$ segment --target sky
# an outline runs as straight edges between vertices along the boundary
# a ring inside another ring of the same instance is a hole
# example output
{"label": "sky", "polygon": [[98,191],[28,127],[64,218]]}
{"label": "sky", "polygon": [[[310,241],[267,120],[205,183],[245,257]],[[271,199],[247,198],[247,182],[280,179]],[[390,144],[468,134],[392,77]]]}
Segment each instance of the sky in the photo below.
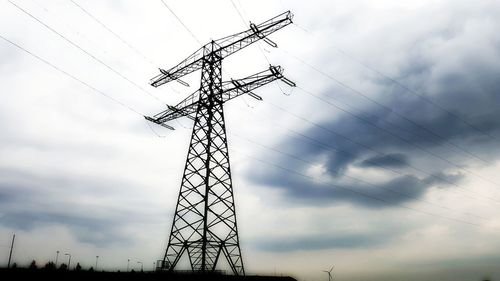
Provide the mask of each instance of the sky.
{"label": "sky", "polygon": [[34,259],[41,265],[54,260],[59,250],[59,262],[78,262],[84,267],[96,266],[108,270],[124,270],[128,267],[152,269],[154,262],[164,256],[193,123],[187,117],[170,122],[174,131],[146,122],[142,115],[153,115],[178,102],[199,87],[200,71],[184,77],[190,88],[174,82],[155,88],[148,84],[159,68],[170,69],[205,43],[247,29],[249,22],[259,23],[290,9],[294,23],[269,36],[278,48],[259,42],[223,60],[223,79],[244,77],[268,68],[270,64],[283,66],[285,76],[297,84],[296,89],[277,81],[254,91],[263,101],[245,95],[224,104],[241,249],[247,274],[291,275],[299,280],[328,280],[325,271],[333,267],[334,280],[463,280],[500,279],[500,219],[496,216],[500,199],[500,148],[500,116],[497,110],[500,103],[500,3],[496,1],[366,1],[285,1],[218,0],[214,1],[149,1],[13,0],[0,2],[0,265],[6,265],[13,233],[16,237],[12,261],[25,266]]}

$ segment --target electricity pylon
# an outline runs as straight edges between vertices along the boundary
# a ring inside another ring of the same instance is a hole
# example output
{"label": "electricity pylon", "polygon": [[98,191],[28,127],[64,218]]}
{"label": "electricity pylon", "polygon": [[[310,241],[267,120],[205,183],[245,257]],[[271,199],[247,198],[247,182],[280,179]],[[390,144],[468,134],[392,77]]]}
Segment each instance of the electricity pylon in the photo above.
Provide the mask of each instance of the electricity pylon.
{"label": "electricity pylon", "polygon": [[296,85],[284,77],[280,66],[271,66],[266,70],[239,80],[222,81],[222,60],[232,54],[261,39],[275,48],[275,43],[265,37],[293,22],[292,14],[288,11],[258,25],[251,23],[248,30],[207,43],[186,59],[169,70],[160,69],[160,74],[152,79],[151,85],[157,87],[174,80],[187,86],[180,78],[201,68],[201,84],[199,90],[190,95],[175,106],[168,106],[168,109],[151,117],[144,116],[147,120],[173,130],[166,122],[185,116],[194,120],[190,144],[170,235],[162,266],[166,270],[173,270],[183,254],[187,252],[192,271],[213,272],[222,253],[235,275],[245,275],[238,236],[225,124],[223,110],[224,103],[243,94],[247,94],[259,100],[263,99],[251,91],[278,79],[292,86]]}

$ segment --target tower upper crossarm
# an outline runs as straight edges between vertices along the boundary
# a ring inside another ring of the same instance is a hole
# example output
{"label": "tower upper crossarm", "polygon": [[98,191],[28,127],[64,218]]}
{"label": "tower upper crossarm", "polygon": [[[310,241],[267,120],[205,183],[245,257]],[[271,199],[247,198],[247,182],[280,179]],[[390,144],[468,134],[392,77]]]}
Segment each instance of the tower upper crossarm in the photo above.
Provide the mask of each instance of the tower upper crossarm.
{"label": "tower upper crossarm", "polygon": [[223,59],[228,56],[262,39],[271,44],[276,45],[265,37],[292,23],[293,14],[289,11],[288,11],[259,24],[250,24],[250,29],[245,31],[222,38],[208,43],[200,48],[195,52],[177,65],[167,70],[160,69],[160,74],[159,74],[151,79],[150,84],[155,87],[158,87],[162,85],[175,80],[184,85],[188,84],[179,79],[180,78],[197,70],[201,69],[204,57],[207,55],[206,50],[211,49],[210,46],[217,46],[217,48],[211,50],[215,53],[221,54],[220,55],[219,59]]}
{"label": "tower upper crossarm", "polygon": [[150,84],[155,87],[157,87],[172,81],[176,80],[201,68],[202,66],[202,61],[204,53],[203,52],[203,46],[195,52],[177,65],[167,70],[160,69],[160,74],[159,74],[151,79]]}
{"label": "tower upper crossarm", "polygon": [[254,24],[250,24],[251,28],[245,31],[222,38],[215,41],[220,47],[221,54],[221,58],[224,58],[260,40],[286,26],[292,23],[292,19],[293,15],[290,11],[287,11],[258,25]]}

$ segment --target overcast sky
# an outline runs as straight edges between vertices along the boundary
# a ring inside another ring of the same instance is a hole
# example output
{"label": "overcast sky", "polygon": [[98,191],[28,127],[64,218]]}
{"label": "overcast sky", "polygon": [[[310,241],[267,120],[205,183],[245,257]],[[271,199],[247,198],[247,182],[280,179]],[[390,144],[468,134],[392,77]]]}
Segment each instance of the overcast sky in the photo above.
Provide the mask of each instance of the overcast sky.
{"label": "overcast sky", "polygon": [[288,274],[302,280],[328,280],[323,271],[333,266],[336,280],[479,280],[485,277],[500,279],[500,220],[497,215],[500,202],[500,115],[498,111],[500,104],[500,1],[285,1],[218,0],[214,1],[164,1],[175,15],[160,1],[13,0],[0,2],[0,118],[0,263],[6,266],[12,233],[17,235],[12,261],[25,265],[35,258],[40,265],[53,259],[60,250],[59,262],[67,262],[66,252],[85,267],[95,265],[95,255],[99,255],[99,268],[125,270],[129,258],[131,268],[153,268],[153,262],[163,257],[176,203],[193,121],[186,118],[168,123],[177,130],[173,132],[146,122],[141,115],[153,115],[178,102],[198,88],[200,76],[198,71],[186,77],[189,89],[175,82],[156,88],[149,86],[149,79],[158,74],[158,67],[169,69],[205,43],[247,29],[249,21],[258,23],[291,9],[295,23],[270,36],[279,48],[257,43],[223,61],[224,79],[244,77],[268,68],[269,63],[283,66],[285,76],[298,84],[293,90],[284,83],[272,83],[255,91],[264,101],[244,96],[226,103],[225,112],[240,239],[247,274]]}

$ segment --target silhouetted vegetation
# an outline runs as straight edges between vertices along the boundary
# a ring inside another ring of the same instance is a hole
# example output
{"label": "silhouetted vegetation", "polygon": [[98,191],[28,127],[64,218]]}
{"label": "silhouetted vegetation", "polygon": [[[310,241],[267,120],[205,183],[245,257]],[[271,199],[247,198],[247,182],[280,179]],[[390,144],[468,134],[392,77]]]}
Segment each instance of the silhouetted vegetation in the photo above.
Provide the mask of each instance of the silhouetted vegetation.
{"label": "silhouetted vegetation", "polygon": [[60,271],[64,271],[68,270],[68,266],[64,263],[62,263],[59,268]]}
{"label": "silhouetted vegetation", "polygon": [[253,281],[297,281],[290,277],[250,276],[242,276],[225,275],[219,272],[203,274],[199,273],[175,272],[176,273],[164,272],[144,272],[131,270],[130,272],[117,272],[95,271],[92,267],[87,270],[83,269],[78,263],[73,270],[68,270],[67,265],[62,263],[56,271],[56,265],[52,262],[46,263],[44,267],[38,268],[36,262],[32,261],[29,267],[24,268],[14,267],[14,263],[10,269],[4,268],[0,268],[0,274],[1,280],[46,280],[57,281],[76,280],[89,281],[87,280],[98,281],[102,280],[111,281],[131,281],[135,280],[142,281],[199,281],[203,280],[231,281],[240,281],[244,280]]}
{"label": "silhouetted vegetation", "polygon": [[30,265],[29,268],[31,270],[36,270],[38,268],[36,264],[36,262],[37,261],[33,260]]}
{"label": "silhouetted vegetation", "polygon": [[53,271],[57,269],[55,263],[51,261],[49,262],[47,262],[44,267],[45,270],[48,270]]}

